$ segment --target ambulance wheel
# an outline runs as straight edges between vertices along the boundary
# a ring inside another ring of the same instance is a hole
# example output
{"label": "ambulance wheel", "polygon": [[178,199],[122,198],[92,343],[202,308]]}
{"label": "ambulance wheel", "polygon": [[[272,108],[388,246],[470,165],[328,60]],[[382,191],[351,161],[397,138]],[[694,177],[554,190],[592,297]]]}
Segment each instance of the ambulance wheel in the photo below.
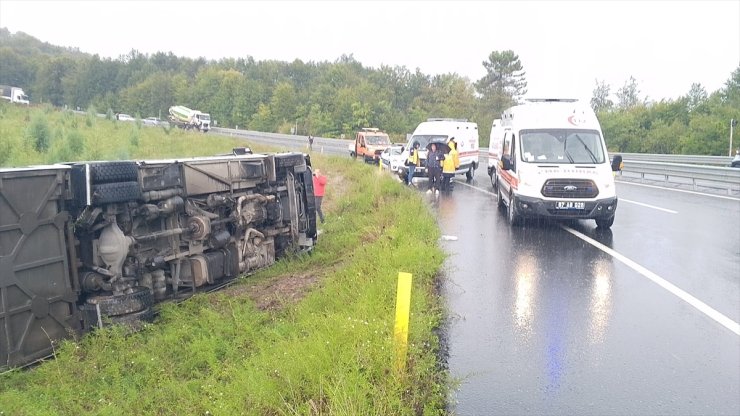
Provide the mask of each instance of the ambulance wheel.
{"label": "ambulance wheel", "polygon": [[505,209],[505,204],[503,203],[503,199],[500,188],[496,187],[497,193],[497,206],[499,210],[503,211],[504,207]]}
{"label": "ambulance wheel", "polygon": [[603,229],[609,229],[613,224],[615,219],[615,215],[611,217],[606,219],[596,219],[595,221],[598,228]]}
{"label": "ambulance wheel", "polygon": [[510,197],[507,211],[507,215],[508,221],[511,226],[518,226],[521,222],[521,216],[517,214],[515,209],[516,203],[514,195],[510,195]]}
{"label": "ambulance wheel", "polygon": [[472,167],[470,167],[466,173],[466,182],[468,182],[468,183],[472,181],[474,172]]}
{"label": "ambulance wheel", "polygon": [[492,189],[496,190],[497,188],[496,176],[494,172],[492,172],[489,174],[490,178],[492,187]]}

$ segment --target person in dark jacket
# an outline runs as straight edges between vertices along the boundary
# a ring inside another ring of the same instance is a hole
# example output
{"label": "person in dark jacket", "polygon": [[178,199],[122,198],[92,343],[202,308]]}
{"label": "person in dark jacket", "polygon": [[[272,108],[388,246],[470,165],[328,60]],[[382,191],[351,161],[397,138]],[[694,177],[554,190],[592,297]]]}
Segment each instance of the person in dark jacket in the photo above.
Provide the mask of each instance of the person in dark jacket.
{"label": "person in dark jacket", "polygon": [[428,193],[433,193],[431,192],[439,193],[439,190],[441,178],[441,165],[444,155],[441,151],[439,151],[436,144],[432,143],[426,159],[426,164],[425,166],[427,170],[429,182],[429,188]]}

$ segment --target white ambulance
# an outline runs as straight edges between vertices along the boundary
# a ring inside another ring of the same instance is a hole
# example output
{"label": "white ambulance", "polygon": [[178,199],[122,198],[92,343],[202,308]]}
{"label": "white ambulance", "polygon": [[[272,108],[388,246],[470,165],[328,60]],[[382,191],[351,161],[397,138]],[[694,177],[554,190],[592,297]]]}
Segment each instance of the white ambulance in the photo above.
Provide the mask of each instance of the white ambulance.
{"label": "white ambulance", "polygon": [[[415,143],[419,143],[421,166],[415,170],[414,177],[427,177],[427,173],[424,167],[428,149],[433,142],[444,151],[448,150],[447,144],[449,139],[454,137],[459,155],[460,165],[456,172],[458,174],[465,174],[468,181],[472,179],[479,164],[479,137],[477,124],[466,119],[438,118],[429,118],[428,120],[419,124],[410,138],[403,153],[403,160],[408,160],[409,149],[413,148]],[[401,166],[397,173],[403,179],[408,172],[406,166]]]}
{"label": "white ambulance", "polygon": [[494,189],[496,188],[496,170],[498,167],[500,160],[503,142],[504,129],[501,123],[501,119],[495,119],[492,124],[489,141],[488,160],[488,169],[487,171]]}
{"label": "white ambulance", "polygon": [[572,99],[530,99],[525,104],[512,107],[504,111],[501,119],[504,132],[499,169],[495,172],[499,207],[506,211],[509,222],[513,225],[519,223],[524,217],[541,217],[579,219],[594,219],[599,228],[610,228],[614,222],[617,203],[613,173],[600,125],[593,111],[588,105]]}

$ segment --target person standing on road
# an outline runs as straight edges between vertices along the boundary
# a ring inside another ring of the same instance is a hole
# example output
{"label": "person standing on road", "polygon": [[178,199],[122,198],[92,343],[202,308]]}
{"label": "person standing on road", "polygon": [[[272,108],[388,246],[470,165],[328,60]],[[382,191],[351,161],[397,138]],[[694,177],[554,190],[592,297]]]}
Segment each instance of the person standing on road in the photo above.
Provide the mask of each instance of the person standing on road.
{"label": "person standing on road", "polygon": [[426,168],[428,173],[429,187],[428,193],[434,192],[439,193],[441,170],[441,162],[444,158],[444,156],[437,148],[437,144],[432,143],[426,159]]}
{"label": "person standing on road", "polygon": [[456,171],[460,164],[456,143],[453,136],[448,142],[449,150],[442,163],[442,178],[441,189],[444,191],[452,191],[452,186],[451,181]]}
{"label": "person standing on road", "polygon": [[409,149],[409,154],[406,165],[408,169],[408,173],[405,184],[412,185],[413,183],[413,178],[417,167],[420,166],[420,160],[418,152],[419,151],[420,143],[418,142],[414,142],[413,147]]}
{"label": "person standing on road", "polygon": [[310,135],[308,135],[309,150],[313,151],[312,150],[312,146],[314,141],[314,138]]}
{"label": "person standing on road", "polygon": [[327,183],[327,177],[322,175],[320,170],[316,169],[313,174],[313,181],[314,193],[315,199],[316,211],[322,224],[324,223],[324,216],[322,210],[322,202],[325,191],[325,187]]}

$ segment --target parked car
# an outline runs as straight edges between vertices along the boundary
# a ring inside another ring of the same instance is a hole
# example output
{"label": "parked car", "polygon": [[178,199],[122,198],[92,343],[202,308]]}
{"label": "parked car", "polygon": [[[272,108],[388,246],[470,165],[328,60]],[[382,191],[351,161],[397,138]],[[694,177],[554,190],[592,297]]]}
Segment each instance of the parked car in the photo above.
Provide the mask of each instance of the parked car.
{"label": "parked car", "polygon": [[392,145],[383,151],[380,156],[383,169],[388,169],[392,172],[397,172],[399,168],[404,165],[405,158],[402,154],[404,150],[404,145]]}
{"label": "parked car", "polygon": [[141,120],[144,125],[150,125],[157,126],[161,124],[162,123],[160,119],[157,117],[149,117]]}
{"label": "parked car", "polygon": [[116,115],[116,119],[119,121],[135,121],[135,118],[127,114],[119,113],[117,114]]}

